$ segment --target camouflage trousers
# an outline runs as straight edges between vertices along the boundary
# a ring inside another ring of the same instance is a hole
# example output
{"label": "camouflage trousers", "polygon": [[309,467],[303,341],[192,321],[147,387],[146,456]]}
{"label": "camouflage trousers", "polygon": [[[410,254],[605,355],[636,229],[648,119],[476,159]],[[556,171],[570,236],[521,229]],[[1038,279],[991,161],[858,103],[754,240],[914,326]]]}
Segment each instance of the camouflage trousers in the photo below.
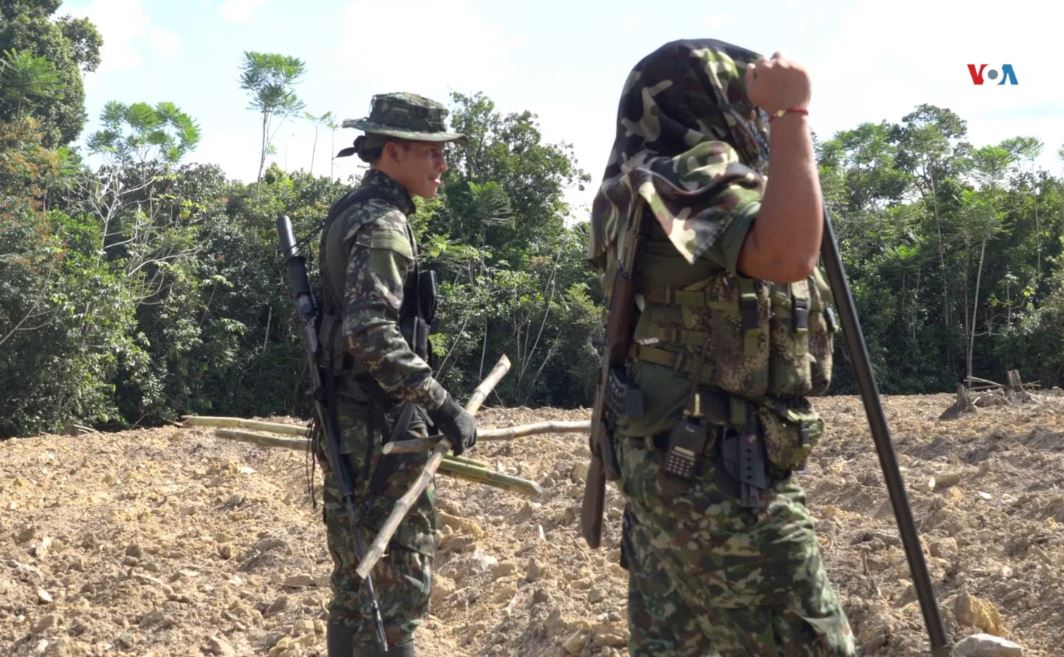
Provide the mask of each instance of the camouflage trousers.
{"label": "camouflage trousers", "polygon": [[[404,494],[420,473],[428,457],[427,452],[382,456],[379,448],[388,435],[399,409],[375,418],[368,405],[341,398],[338,404],[342,451],[355,476],[356,503],[364,546],[369,545],[390,513],[396,500]],[[412,642],[414,631],[427,612],[431,589],[432,563],[435,551],[435,489],[431,484],[401,523],[384,555],[371,572],[390,646]],[[324,470],[324,515],[328,547],[334,566],[331,578],[332,599],[329,608],[329,622],[357,627],[354,644],[368,648],[377,646],[376,626],[370,598],[364,581],[355,571],[358,561],[351,527],[338,490],[320,447],[317,454]],[[427,437],[426,425],[418,413],[414,413],[409,429],[399,439]]]}
{"label": "camouflage trousers", "polygon": [[664,493],[658,480],[663,455],[643,438],[617,438],[626,504],[624,519],[623,551],[629,573],[628,615],[630,631],[629,654],[634,657],[850,657],[855,654],[854,639],[847,620],[829,583],[801,488],[786,480],[775,484],[768,507],[757,513],[739,508],[738,500],[719,489],[712,458],[682,494]]}

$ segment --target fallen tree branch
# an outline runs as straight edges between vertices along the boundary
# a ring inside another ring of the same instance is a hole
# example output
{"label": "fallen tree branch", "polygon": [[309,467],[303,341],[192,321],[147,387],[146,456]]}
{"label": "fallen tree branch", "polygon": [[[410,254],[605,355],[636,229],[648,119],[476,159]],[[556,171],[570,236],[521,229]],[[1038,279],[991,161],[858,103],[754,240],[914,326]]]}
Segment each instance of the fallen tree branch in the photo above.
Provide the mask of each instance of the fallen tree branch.
{"label": "fallen tree branch", "polygon": [[541,495],[544,490],[538,484],[532,481],[498,472],[486,468],[452,460],[444,459],[439,468],[440,472],[446,472],[457,477],[511,491],[531,495]]}
{"label": "fallen tree branch", "polygon": [[[512,439],[534,435],[553,433],[590,433],[590,421],[545,421],[536,423],[503,428],[498,428],[478,430],[477,440],[493,440]],[[384,445],[382,449],[383,454],[417,452],[434,448],[439,440],[430,438],[389,442]]]}
{"label": "fallen tree branch", "polygon": [[[365,579],[384,553],[388,543],[409,510],[418,498],[428,486],[449,448],[449,441],[441,440],[435,447],[422,472],[411,487],[396,503],[391,513],[381,528],[356,569],[359,576]],[[497,383],[508,371],[511,365],[509,360],[504,354],[489,374],[477,387],[465,407],[467,412],[474,414]]]}
{"label": "fallen tree branch", "polygon": [[273,432],[286,435],[301,436],[305,437],[309,435],[309,428],[306,426],[267,422],[234,417],[200,416],[186,415],[181,418],[183,424],[189,426],[202,426],[232,428],[242,428]]}
{"label": "fallen tree branch", "polygon": [[[488,485],[510,491],[539,496],[543,491],[541,487],[533,481],[497,472],[491,469],[490,464],[481,461],[448,455],[444,457],[439,467],[439,472],[476,483]],[[253,444],[264,447],[275,447],[301,451],[309,449],[310,441],[306,439],[287,438],[271,435],[245,431],[219,428],[214,432],[217,437]]]}
{"label": "fallen tree branch", "polygon": [[265,447],[278,447],[296,450],[307,450],[311,442],[304,438],[289,438],[238,430],[218,428],[214,433],[219,437],[254,444]]}

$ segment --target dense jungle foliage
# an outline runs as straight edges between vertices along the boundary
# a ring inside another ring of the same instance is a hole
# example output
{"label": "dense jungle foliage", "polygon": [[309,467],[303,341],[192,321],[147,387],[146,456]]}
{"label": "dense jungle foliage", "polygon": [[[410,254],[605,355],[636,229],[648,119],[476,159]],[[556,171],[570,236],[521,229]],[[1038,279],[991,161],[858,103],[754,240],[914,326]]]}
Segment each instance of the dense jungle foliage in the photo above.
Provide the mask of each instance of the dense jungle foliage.
{"label": "dense jungle foliage", "polygon": [[[264,123],[261,151],[247,154],[264,166],[254,184],[231,180],[215,165],[186,163],[200,136],[200,126],[174,103],[107,104],[98,130],[74,146],[86,122],[81,77],[99,63],[100,36],[88,20],[54,17],[58,0],[4,2],[0,14],[0,437],[59,430],[75,422],[107,429],[163,422],[185,413],[243,415],[310,414],[299,327],[294,324],[273,222],[280,212],[290,215],[300,236],[312,232],[334,200],[357,182],[266,165],[270,121],[307,120],[328,124],[332,115],[306,115],[293,87],[304,65],[292,56],[248,52],[241,79]],[[981,147],[967,142],[965,120],[945,108],[921,105],[895,123],[863,124],[817,143],[822,180],[882,391],[904,393],[950,390],[968,374],[999,380],[1012,367],[1046,386],[1059,385],[1064,371],[1064,264],[1061,260],[1064,186],[1059,178],[1033,164],[1044,144],[1024,136]],[[597,363],[601,293],[584,260],[587,224],[571,214],[564,192],[590,181],[567,144],[544,143],[532,113],[500,113],[487,96],[455,94],[451,97],[451,123],[471,139],[452,149],[442,197],[421,205],[413,220],[427,266],[436,270],[442,282],[439,332],[432,338],[440,378],[462,398],[503,352],[514,364],[493,401],[513,405],[588,406]],[[834,392],[852,391],[852,379],[840,344]],[[316,238],[305,247],[315,272]]]}

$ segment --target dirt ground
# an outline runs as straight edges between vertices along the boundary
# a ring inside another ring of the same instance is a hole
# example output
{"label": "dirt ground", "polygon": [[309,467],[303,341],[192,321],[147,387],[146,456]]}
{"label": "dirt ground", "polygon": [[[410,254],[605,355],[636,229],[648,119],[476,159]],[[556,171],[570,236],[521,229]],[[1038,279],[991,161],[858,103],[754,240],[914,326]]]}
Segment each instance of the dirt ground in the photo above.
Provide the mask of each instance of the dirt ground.
{"label": "dirt ground", "polygon": [[[330,565],[318,509],[311,508],[306,485],[306,457],[300,452],[217,439],[210,429],[169,427],[112,434],[37,437],[0,443],[0,654],[6,657],[128,655],[140,657],[238,656],[305,657],[324,654],[324,623]],[[953,396],[940,395],[887,398],[886,409],[946,627],[954,641],[982,630],[1013,639],[1029,657],[1060,656],[1064,638],[1064,397],[1046,394],[1030,404],[987,408],[953,421],[937,420]],[[622,500],[610,489],[604,550],[589,550],[578,536],[578,511],[586,468],[586,436],[571,433],[480,443],[471,455],[503,471],[540,482],[547,492],[538,500],[442,476],[438,477],[441,521],[433,611],[416,638],[420,656],[616,656],[626,654],[625,573],[617,564]],[[831,430],[802,477],[834,582],[842,597],[864,655],[905,657],[926,654],[927,640],[864,415],[856,397],[832,397],[818,402]],[[587,419],[588,410],[484,409],[481,426],[507,426],[545,419]]]}

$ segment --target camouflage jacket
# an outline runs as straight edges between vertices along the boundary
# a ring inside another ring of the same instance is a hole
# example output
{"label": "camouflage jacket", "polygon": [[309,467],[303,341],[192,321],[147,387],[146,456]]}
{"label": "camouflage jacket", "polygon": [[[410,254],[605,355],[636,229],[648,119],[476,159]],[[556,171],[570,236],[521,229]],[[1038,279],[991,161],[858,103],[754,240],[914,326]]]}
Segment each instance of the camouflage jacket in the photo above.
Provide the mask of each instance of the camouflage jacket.
{"label": "camouflage jacket", "polygon": [[[415,403],[430,410],[438,408],[445,401],[446,391],[435,379],[428,364],[414,353],[401,334],[398,324],[405,282],[415,263],[417,246],[406,217],[416,210],[412,200],[402,186],[381,171],[369,170],[356,192],[372,189],[372,198],[354,203],[328,225],[322,241],[322,278],[324,282],[323,299],[327,314],[331,308],[340,314],[340,325],[347,352],[353,362],[353,372],[369,374],[386,393],[394,398]],[[329,343],[329,338],[322,337],[323,347]]]}
{"label": "camouflage jacket", "polygon": [[[743,277],[736,269],[742,245],[757,216],[767,182],[767,123],[763,113],[748,102],[742,75],[746,64],[759,58],[756,53],[714,40],[685,40],[667,44],[638,63],[626,82],[619,107],[616,139],[592,212],[589,255],[593,264],[604,268],[629,248],[637,248],[633,271],[640,311],[629,356],[629,375],[645,394],[646,412],[642,418],[620,421],[621,433],[641,437],[663,431],[679,418],[690,401],[693,382],[763,404],[771,396],[795,397],[804,409],[803,395],[820,393],[829,380],[831,342],[826,313],[829,298],[817,276],[795,284],[772,284]],[[642,216],[637,237],[629,228]]]}

